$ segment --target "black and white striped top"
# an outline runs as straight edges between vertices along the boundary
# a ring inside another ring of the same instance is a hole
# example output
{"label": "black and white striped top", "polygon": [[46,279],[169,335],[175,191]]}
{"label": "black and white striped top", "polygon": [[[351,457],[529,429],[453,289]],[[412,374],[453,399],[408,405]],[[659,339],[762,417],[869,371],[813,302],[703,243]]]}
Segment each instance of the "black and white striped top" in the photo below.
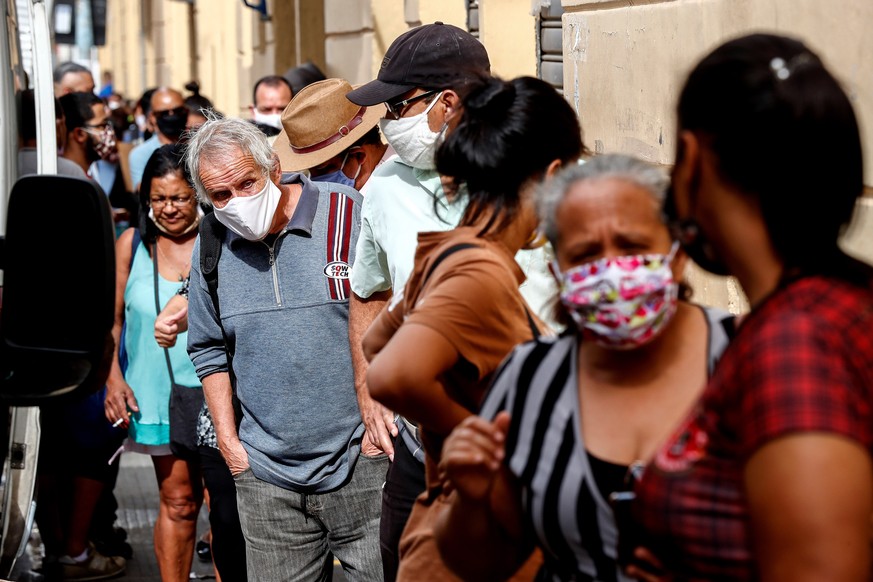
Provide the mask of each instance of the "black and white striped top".
{"label": "black and white striped top", "polygon": [[[500,410],[507,410],[512,417],[506,443],[506,463],[521,485],[526,522],[531,526],[543,551],[548,575],[537,580],[573,581],[632,582],[616,564],[618,530],[608,501],[604,498],[595,481],[582,437],[578,393],[577,353],[578,339],[575,334],[567,333],[559,337],[543,338],[518,346],[504,363],[483,403],[481,416],[492,419]],[[732,335],[734,319],[728,312],[704,307],[709,328],[708,353],[710,374]]]}

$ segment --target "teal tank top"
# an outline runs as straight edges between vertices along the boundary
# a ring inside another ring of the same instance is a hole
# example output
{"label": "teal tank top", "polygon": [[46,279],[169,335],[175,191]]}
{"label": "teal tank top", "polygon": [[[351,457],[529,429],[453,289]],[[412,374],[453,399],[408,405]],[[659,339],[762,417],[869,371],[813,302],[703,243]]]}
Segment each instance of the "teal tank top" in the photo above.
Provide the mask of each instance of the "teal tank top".
{"label": "teal tank top", "polygon": [[[154,325],[157,315],[155,305],[153,264],[144,244],[140,244],[136,249],[124,295],[125,313],[125,330],[124,343],[128,358],[128,365],[124,378],[133,391],[140,410],[131,416],[129,435],[132,440],[142,445],[164,445],[170,442],[169,419],[169,403],[171,383],[163,351],[154,338]],[[201,385],[187,353],[187,332],[178,334],[176,343],[169,351],[174,376],[177,384],[201,390]],[[181,287],[181,282],[167,280],[159,276],[158,291],[160,302],[162,308]]]}

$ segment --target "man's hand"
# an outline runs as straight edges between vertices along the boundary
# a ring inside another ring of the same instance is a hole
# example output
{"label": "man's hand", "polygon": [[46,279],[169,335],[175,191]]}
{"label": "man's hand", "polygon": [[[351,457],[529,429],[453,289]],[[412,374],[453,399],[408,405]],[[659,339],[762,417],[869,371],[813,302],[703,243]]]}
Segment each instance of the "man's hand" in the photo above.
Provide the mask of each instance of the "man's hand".
{"label": "man's hand", "polygon": [[239,475],[250,467],[247,453],[238,438],[225,442],[219,440],[219,449],[223,456],[230,471],[233,476]]}
{"label": "man's hand", "polygon": [[394,450],[390,436],[398,435],[398,430],[394,423],[394,414],[371,398],[366,382],[367,362],[363,355],[361,340],[362,336],[390,297],[390,291],[375,293],[365,300],[353,293],[350,299],[349,310],[349,339],[355,382],[355,389],[365,431],[362,444],[362,454],[366,456],[374,456],[385,453],[392,462],[394,458]]}
{"label": "man's hand", "polygon": [[365,431],[362,444],[362,455],[367,456],[374,456],[385,453],[392,462],[394,458],[394,448],[391,440],[392,436],[396,437],[399,431],[394,423],[394,414],[370,397],[365,388],[358,391],[358,400],[362,419],[365,426]]}

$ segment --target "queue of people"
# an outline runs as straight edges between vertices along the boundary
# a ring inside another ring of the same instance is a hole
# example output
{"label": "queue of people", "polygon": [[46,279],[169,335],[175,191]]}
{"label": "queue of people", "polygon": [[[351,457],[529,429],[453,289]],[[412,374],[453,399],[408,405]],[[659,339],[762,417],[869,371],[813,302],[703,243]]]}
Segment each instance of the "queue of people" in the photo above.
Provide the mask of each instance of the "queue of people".
{"label": "queue of people", "polygon": [[[873,507],[873,339],[873,268],[846,255],[837,244],[864,189],[860,133],[850,99],[814,52],[797,40],[765,33],[740,37],[717,48],[692,69],[679,95],[676,162],[671,174],[622,152],[588,155],[576,112],[552,87],[537,78],[496,79],[483,46],[465,31],[439,22],[414,28],[392,42],[376,80],[356,88],[340,78],[318,81],[292,94],[289,83],[267,78],[254,87],[253,123],[200,108],[198,123],[184,131],[182,94],[162,87],[149,98],[157,138],[146,153],[139,194],[140,226],[119,237],[115,341],[124,349],[115,359],[105,395],[105,421],[128,429],[125,448],[152,455],[162,497],[154,541],[163,580],[184,580],[190,569],[203,482],[208,493],[216,571],[223,580],[328,580],[335,558],[352,581],[493,580],[617,581],[722,580],[873,580],[869,531]],[[695,304],[683,276],[689,259],[712,273],[736,276],[750,300],[751,313],[741,316]],[[77,148],[106,141],[100,99],[70,108],[72,161],[88,160]],[[828,144],[804,170],[809,141]],[[75,562],[81,543],[75,540],[63,558]]]}

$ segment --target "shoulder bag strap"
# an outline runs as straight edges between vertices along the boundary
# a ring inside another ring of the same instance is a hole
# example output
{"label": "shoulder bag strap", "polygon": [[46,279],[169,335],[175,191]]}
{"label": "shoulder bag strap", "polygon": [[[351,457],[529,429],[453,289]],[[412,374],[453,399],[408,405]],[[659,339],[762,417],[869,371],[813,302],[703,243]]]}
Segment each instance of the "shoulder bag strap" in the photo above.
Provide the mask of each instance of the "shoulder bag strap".
{"label": "shoulder bag strap", "polygon": [[426,282],[441,263],[450,256],[455,253],[462,250],[472,248],[479,248],[478,245],[470,243],[459,243],[444,250],[433,262],[429,267],[421,282],[422,288]]}
{"label": "shoulder bag strap", "polygon": [[[152,252],[152,256],[154,280],[154,293],[156,312],[156,317],[160,314],[161,308],[159,294],[159,280],[158,259],[157,240],[156,238]],[[171,387],[175,385],[175,380],[168,348],[164,347],[163,349],[166,363],[171,383]]]}
{"label": "shoulder bag strap", "polygon": [[136,227],[133,232],[131,247],[131,253],[129,265],[129,272],[132,268],[134,257],[138,247],[142,240],[140,230]]}
{"label": "shoulder bag strap", "polygon": [[[436,269],[446,258],[459,251],[470,248],[479,248],[478,245],[470,243],[459,243],[444,250],[434,261],[430,266],[426,274],[423,278],[421,284],[422,287]],[[530,329],[534,340],[538,339],[541,335],[533,317],[525,303],[524,307]]]}

